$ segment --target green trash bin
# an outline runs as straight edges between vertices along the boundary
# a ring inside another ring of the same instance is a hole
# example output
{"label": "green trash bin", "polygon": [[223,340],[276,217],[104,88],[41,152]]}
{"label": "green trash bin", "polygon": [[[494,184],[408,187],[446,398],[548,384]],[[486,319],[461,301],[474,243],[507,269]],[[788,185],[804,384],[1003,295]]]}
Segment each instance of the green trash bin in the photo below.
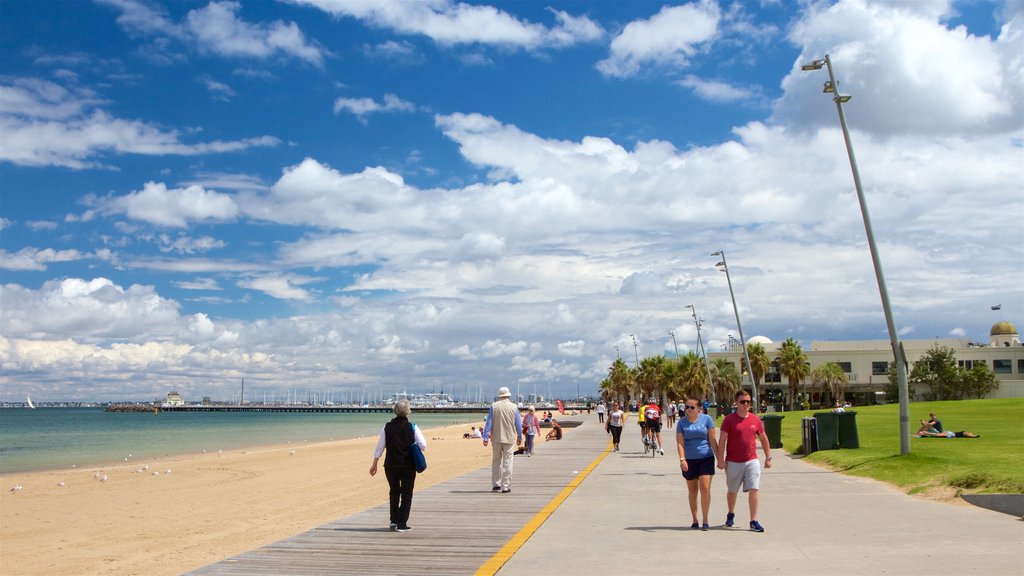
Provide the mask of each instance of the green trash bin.
{"label": "green trash bin", "polygon": [[838,433],[838,442],[840,448],[849,449],[859,448],[859,440],[856,422],[856,412],[844,411],[845,412],[836,413]]}
{"label": "green trash bin", "polygon": [[831,450],[839,448],[838,425],[837,414],[830,412],[820,412],[812,415],[816,421],[816,433],[818,450]]}
{"label": "green trash bin", "polygon": [[764,414],[761,418],[771,448],[782,448],[783,444],[781,440],[781,420],[785,417],[777,414]]}

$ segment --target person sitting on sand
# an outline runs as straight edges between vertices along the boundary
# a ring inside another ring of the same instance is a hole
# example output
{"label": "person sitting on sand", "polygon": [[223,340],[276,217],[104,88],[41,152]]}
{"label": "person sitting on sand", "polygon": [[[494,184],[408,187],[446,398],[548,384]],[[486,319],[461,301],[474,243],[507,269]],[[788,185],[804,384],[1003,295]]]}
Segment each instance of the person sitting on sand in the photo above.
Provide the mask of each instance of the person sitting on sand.
{"label": "person sitting on sand", "polygon": [[981,436],[968,431],[952,432],[954,431],[936,432],[920,431],[913,436],[918,437],[956,438],[978,438]]}
{"label": "person sitting on sand", "polygon": [[552,426],[552,430],[548,433],[546,437],[546,441],[549,441],[553,439],[558,440],[562,440],[562,428],[554,418],[551,421]]}
{"label": "person sitting on sand", "polygon": [[480,430],[473,425],[470,432],[464,433],[463,438],[466,439],[478,439],[482,438],[482,434]]}

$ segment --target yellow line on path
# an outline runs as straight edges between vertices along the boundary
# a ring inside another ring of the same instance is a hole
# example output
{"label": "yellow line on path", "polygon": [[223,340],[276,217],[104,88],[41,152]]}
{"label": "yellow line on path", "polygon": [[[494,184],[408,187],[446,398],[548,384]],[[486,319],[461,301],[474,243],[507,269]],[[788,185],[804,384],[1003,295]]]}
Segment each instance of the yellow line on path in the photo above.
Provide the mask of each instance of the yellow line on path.
{"label": "yellow line on path", "polygon": [[610,441],[608,447],[578,475],[557,495],[550,501],[496,553],[475,571],[475,576],[492,576],[497,573],[506,562],[525,544],[547,519],[568,497],[575,489],[589,474],[611,451],[613,446]]}

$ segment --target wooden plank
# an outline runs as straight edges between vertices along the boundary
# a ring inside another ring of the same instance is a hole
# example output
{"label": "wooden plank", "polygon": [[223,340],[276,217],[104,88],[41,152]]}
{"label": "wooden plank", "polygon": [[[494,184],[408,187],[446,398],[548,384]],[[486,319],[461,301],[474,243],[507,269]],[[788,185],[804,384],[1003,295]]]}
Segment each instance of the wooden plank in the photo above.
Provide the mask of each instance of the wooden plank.
{"label": "wooden plank", "polygon": [[358,574],[362,575],[471,574],[495,554],[582,471],[608,447],[609,439],[594,415],[582,425],[566,432],[562,441],[538,441],[534,457],[515,457],[511,494],[498,494],[491,491],[490,466],[414,493],[410,523],[415,529],[406,533],[391,533],[388,528],[389,508],[386,504],[341,518],[314,529],[199,569],[190,573],[197,576]]}

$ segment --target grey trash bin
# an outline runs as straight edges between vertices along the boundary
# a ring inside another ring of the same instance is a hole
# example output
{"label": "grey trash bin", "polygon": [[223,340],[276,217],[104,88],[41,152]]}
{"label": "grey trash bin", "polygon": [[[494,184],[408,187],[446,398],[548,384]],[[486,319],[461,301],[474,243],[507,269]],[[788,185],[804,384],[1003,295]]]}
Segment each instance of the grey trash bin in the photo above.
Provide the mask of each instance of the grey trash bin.
{"label": "grey trash bin", "polygon": [[801,419],[802,429],[802,443],[803,453],[805,456],[809,455],[817,450],[816,419],[812,417],[805,417]]}

